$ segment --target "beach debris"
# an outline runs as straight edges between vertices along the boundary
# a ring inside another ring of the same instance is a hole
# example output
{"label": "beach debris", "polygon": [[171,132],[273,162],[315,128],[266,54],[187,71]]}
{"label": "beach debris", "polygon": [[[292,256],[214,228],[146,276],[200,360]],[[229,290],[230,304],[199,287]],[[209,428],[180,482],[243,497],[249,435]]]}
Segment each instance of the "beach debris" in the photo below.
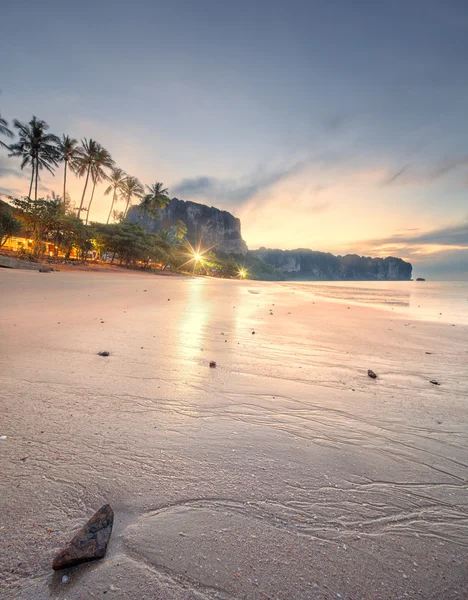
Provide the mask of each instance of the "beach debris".
{"label": "beach debris", "polygon": [[55,571],[59,570],[104,557],[106,552],[113,525],[114,513],[112,508],[108,503],[99,509],[89,520],[75,535],[66,547],[59,552],[54,558],[52,566]]}
{"label": "beach debris", "polygon": [[431,352],[426,351],[425,353],[426,355],[430,355],[433,353]]}
{"label": "beach debris", "polygon": [[111,354],[107,351],[102,351],[98,352],[98,355],[101,356],[106,357],[110,355]]}
{"label": "beach debris", "polygon": [[210,361],[209,365],[211,369],[212,368],[216,368],[217,364],[215,361]]}
{"label": "beach debris", "polygon": [[0,435],[0,441],[3,441],[7,439],[7,436],[6,435],[2,435],[1,437]]}
{"label": "beach debris", "polygon": [[252,331],[252,335],[255,335],[256,332],[254,331]]}
{"label": "beach debris", "polygon": [[437,381],[439,380],[433,379],[431,380],[430,381],[431,384],[439,386],[441,384]]}
{"label": "beach debris", "polygon": [[69,577],[67,575],[63,575],[61,580],[62,584],[67,584],[69,581]]}
{"label": "beach debris", "polygon": [[376,379],[377,377],[376,373],[372,370],[370,368],[367,372],[368,376],[371,378]]}

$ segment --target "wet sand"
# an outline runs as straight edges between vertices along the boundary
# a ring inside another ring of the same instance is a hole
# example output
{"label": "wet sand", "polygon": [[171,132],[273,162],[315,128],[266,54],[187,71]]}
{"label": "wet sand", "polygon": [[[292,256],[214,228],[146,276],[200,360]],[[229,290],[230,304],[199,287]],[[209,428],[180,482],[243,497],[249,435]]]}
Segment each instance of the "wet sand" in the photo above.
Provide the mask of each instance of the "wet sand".
{"label": "wet sand", "polygon": [[[312,304],[283,284],[158,277],[129,273],[40,273],[0,270],[0,437],[1,488],[0,493],[0,597],[25,599],[68,598],[177,599],[441,599],[468,598],[468,450],[468,327],[409,320],[387,311],[317,300]],[[95,511],[109,501],[115,510],[115,525],[106,559],[54,575],[51,567],[54,554]],[[366,376],[369,367],[380,376],[375,381]],[[101,349],[112,352],[108,359],[96,355]],[[64,572],[70,576],[69,584],[60,583]]]}

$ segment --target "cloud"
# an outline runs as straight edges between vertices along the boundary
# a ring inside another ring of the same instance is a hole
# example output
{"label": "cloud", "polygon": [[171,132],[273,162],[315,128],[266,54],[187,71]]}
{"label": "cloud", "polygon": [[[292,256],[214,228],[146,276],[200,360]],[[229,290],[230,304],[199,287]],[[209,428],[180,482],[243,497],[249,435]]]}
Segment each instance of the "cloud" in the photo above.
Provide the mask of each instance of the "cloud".
{"label": "cloud", "polygon": [[258,193],[266,190],[297,172],[305,166],[305,162],[297,162],[291,166],[273,171],[266,172],[261,169],[257,172],[253,174],[243,178],[238,181],[205,176],[183,179],[172,188],[172,192],[177,196],[188,199],[191,197],[199,197],[214,201],[227,201],[237,204],[241,204],[251,199]]}
{"label": "cloud", "polygon": [[468,167],[468,155],[461,155],[456,157],[446,158],[441,160],[431,166],[422,168],[411,164],[406,164],[384,178],[382,184],[387,186],[395,184],[421,184],[430,183],[442,178],[452,172],[464,167]]}
{"label": "cloud", "polygon": [[15,162],[10,159],[0,157],[0,177],[6,177],[4,178],[11,176],[24,178],[25,174],[21,170],[12,166]]}
{"label": "cloud", "polygon": [[443,228],[435,229],[431,231],[414,235],[396,234],[393,236],[368,242],[374,245],[397,244],[404,244],[416,246],[427,245],[456,246],[466,246],[468,249],[468,222]]}
{"label": "cloud", "polygon": [[355,251],[359,247],[359,254],[363,254],[375,256],[399,256],[413,263],[420,276],[428,275],[442,279],[468,279],[468,222],[462,223],[417,234],[413,234],[409,231],[404,234],[398,234],[384,238],[369,240],[348,246],[346,251]]}

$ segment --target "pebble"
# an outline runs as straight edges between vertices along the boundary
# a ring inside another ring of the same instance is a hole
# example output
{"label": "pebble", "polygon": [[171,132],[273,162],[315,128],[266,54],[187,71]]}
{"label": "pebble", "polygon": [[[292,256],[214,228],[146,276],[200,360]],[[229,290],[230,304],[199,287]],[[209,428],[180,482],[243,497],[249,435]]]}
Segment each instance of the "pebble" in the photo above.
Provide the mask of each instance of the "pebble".
{"label": "pebble", "polygon": [[378,378],[377,377],[376,373],[373,370],[369,369],[368,372],[367,371],[369,377],[374,379]]}
{"label": "pebble", "polygon": [[434,385],[440,385],[440,384],[437,380],[433,379],[434,380],[430,380],[430,383]]}
{"label": "pebble", "polygon": [[67,575],[63,575],[61,580],[62,582],[62,584],[67,584],[69,581],[69,577]]}
{"label": "pebble", "polygon": [[107,351],[100,351],[98,354],[98,355],[106,357],[110,355],[111,354]]}
{"label": "pebble", "polygon": [[212,368],[216,368],[217,365],[215,361],[210,361],[209,365],[211,369]]}
{"label": "pebble", "polygon": [[1,437],[0,435],[0,440],[3,441],[7,439],[7,436],[6,435],[2,435]]}

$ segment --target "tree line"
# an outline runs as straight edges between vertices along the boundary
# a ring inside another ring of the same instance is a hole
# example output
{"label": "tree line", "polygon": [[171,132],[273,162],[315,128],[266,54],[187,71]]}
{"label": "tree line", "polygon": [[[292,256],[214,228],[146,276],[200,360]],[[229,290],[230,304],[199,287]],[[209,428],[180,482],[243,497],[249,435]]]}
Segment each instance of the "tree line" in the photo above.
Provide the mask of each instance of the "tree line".
{"label": "tree line", "polygon": [[[140,225],[126,222],[127,212],[135,200],[140,201],[140,211],[160,219],[160,211],[167,206],[170,200],[167,190],[160,181],[145,187],[136,177],[129,175],[122,169],[117,167],[109,152],[97,141],[85,138],[79,143],[76,139],[64,134],[61,138],[49,132],[48,124],[34,116],[27,124],[14,119],[12,131],[8,122],[0,116],[0,135],[11,140],[8,144],[0,138],[0,145],[8,151],[8,156],[19,158],[21,169],[29,168],[31,172],[28,195],[23,198],[7,197],[15,210],[15,214],[4,206],[0,208],[0,248],[12,236],[26,234],[32,239],[32,248],[23,251],[39,257],[44,253],[45,242],[53,242],[57,255],[60,250],[68,259],[73,249],[84,258],[93,248],[99,256],[110,254],[122,263],[133,264],[138,261],[147,265],[150,261],[158,261],[175,266],[177,262],[175,258],[187,233],[187,228],[181,220],[173,227],[155,234],[148,233]],[[106,224],[88,223],[96,186],[103,182],[108,182],[104,195],[110,197],[110,206]],[[62,195],[52,192],[52,197],[38,198],[38,183],[41,171],[45,170],[53,174],[61,164],[63,169]],[[83,179],[84,183],[78,207],[72,207],[67,190],[67,176],[71,172]],[[124,211],[116,211],[118,201],[124,202]],[[90,196],[86,209],[85,204],[87,192]],[[86,211],[86,220],[82,220],[82,211]],[[109,222],[113,216],[118,222],[113,224]]]}
{"label": "tree line", "polygon": [[[7,122],[0,114],[0,135],[13,141],[7,143],[0,139],[0,143],[8,152],[9,157],[19,158],[21,170],[30,169],[31,174],[27,198],[38,200],[38,183],[41,171],[46,171],[54,175],[59,165],[63,166],[63,189],[61,197],[64,204],[67,198],[67,176],[70,171],[84,181],[80,202],[77,208],[77,217],[81,218],[82,211],[86,211],[86,224],[88,223],[96,186],[101,183],[107,181],[109,185],[105,191],[106,196],[111,195],[110,208],[107,223],[109,223],[117,202],[123,199],[124,207],[122,218],[125,219],[129,208],[135,199],[140,201],[143,210],[155,213],[169,204],[168,191],[160,181],[145,187],[136,177],[129,175],[122,169],[117,167],[110,153],[96,140],[85,138],[80,141],[65,134],[60,137],[49,132],[49,125],[35,116],[26,124],[14,118],[12,130]],[[90,199],[85,209],[85,200],[90,191]]]}

